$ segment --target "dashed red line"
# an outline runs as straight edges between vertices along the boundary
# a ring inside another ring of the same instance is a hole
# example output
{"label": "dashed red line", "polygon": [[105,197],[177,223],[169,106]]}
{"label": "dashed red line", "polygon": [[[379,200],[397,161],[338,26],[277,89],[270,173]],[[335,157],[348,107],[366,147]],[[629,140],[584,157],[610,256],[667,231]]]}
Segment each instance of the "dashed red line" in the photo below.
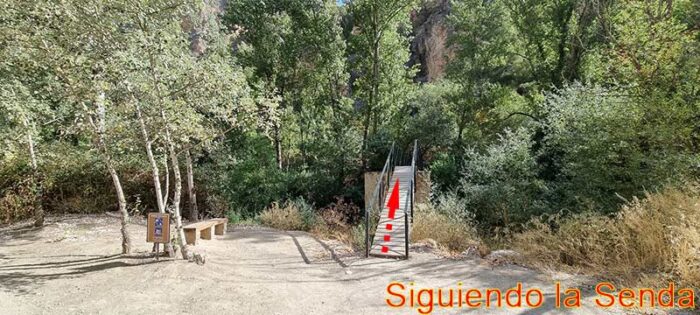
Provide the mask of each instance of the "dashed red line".
{"label": "dashed red line", "polygon": [[[396,209],[398,209],[400,205],[399,204],[399,180],[397,179],[394,185],[392,193],[390,199],[387,204],[387,206],[389,209],[388,218],[393,220],[395,216]],[[381,253],[389,253],[389,247],[384,244],[381,248]],[[385,234],[383,238],[384,242],[387,243],[391,241],[391,237],[390,234]],[[386,231],[392,231],[394,226],[390,223],[386,223]]]}

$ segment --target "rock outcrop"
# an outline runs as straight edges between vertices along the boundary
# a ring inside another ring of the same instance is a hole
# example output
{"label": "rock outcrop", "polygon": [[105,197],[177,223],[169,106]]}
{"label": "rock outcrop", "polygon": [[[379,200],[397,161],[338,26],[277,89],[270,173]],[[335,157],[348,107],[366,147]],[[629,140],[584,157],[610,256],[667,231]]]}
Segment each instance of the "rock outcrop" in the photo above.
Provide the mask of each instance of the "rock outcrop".
{"label": "rock outcrop", "polygon": [[451,8],[450,0],[425,0],[419,10],[412,12],[411,19],[413,26],[413,30],[414,38],[411,45],[411,58],[408,65],[412,66],[416,64],[420,64],[420,70],[415,80],[419,82],[432,82],[443,77],[445,73],[446,64],[453,55],[453,51],[448,46],[448,40],[451,30],[447,22],[447,17]]}
{"label": "rock outcrop", "polygon": [[[195,21],[192,21],[192,17],[186,16],[181,23],[182,30],[190,34],[190,49],[194,55],[201,55],[205,52],[207,47],[201,30],[197,29]],[[227,0],[203,0],[204,5],[198,16],[193,17],[199,19],[198,23],[205,23],[209,19],[218,19],[224,12],[227,4]]]}

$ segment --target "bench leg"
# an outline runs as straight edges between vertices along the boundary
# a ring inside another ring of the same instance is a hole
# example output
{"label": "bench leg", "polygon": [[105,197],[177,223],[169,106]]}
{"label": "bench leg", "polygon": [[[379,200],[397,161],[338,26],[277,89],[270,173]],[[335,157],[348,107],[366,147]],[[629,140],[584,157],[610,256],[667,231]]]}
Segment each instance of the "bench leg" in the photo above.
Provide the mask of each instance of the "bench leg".
{"label": "bench leg", "polygon": [[209,228],[202,229],[201,232],[201,237],[202,239],[211,240],[212,236],[211,235],[211,227],[207,227]]}
{"label": "bench leg", "polygon": [[185,232],[186,243],[189,245],[196,245],[196,229],[186,229]]}
{"label": "bench leg", "polygon": [[224,235],[224,234],[226,230],[226,222],[222,222],[224,223],[217,224],[215,227],[215,235]]}

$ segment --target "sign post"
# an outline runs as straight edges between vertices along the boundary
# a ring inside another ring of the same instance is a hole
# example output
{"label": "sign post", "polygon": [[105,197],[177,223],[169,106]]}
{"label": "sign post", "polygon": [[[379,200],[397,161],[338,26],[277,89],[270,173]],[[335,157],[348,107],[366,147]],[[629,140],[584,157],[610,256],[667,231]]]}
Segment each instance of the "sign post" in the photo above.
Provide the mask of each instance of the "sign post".
{"label": "sign post", "polygon": [[170,240],[170,227],[169,214],[161,213],[149,213],[147,221],[147,242],[156,243],[156,260],[159,256],[159,243],[168,243]]}

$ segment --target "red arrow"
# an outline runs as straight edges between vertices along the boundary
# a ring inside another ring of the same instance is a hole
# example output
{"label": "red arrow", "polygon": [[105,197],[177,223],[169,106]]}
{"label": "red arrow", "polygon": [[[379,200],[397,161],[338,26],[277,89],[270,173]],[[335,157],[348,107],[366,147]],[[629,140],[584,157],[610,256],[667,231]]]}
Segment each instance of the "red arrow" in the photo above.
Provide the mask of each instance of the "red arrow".
{"label": "red arrow", "polygon": [[394,187],[389,200],[387,204],[387,206],[389,209],[389,213],[388,215],[389,219],[394,219],[395,215],[396,209],[399,208],[399,180],[397,179],[395,183]]}

